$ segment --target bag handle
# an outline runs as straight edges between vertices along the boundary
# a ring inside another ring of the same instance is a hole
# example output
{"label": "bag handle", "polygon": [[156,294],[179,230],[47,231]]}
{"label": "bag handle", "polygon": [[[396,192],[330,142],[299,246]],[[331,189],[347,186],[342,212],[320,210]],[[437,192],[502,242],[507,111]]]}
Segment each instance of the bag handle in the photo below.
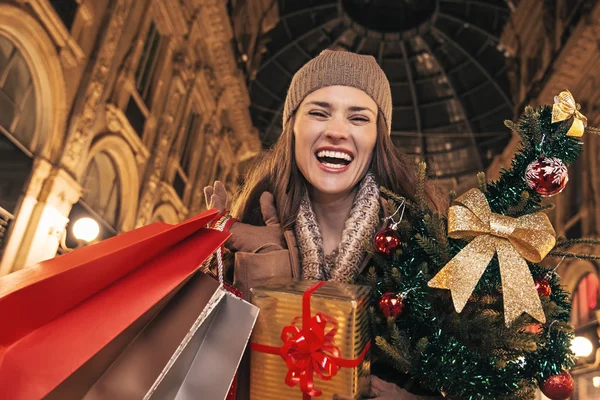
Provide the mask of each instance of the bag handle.
{"label": "bag handle", "polygon": [[[237,218],[232,217],[226,210],[224,215],[213,225],[213,229],[223,232],[228,232],[230,228],[235,222],[240,222]],[[224,267],[222,253],[223,245],[217,249],[216,254],[218,269],[218,280],[220,284],[224,284]]]}

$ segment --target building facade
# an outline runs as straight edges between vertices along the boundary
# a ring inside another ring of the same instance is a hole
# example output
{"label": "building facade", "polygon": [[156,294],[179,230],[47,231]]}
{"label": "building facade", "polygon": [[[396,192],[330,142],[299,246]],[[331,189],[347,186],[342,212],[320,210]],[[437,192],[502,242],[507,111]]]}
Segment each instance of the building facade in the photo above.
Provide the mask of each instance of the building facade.
{"label": "building facade", "polygon": [[[596,0],[552,0],[548,1],[522,0],[514,9],[511,23],[506,26],[502,43],[513,56],[510,70],[516,119],[526,105],[552,104],[554,95],[568,88],[581,105],[581,112],[586,116],[591,126],[600,127],[600,2]],[[598,321],[600,307],[598,303],[600,296],[598,282],[600,274],[600,264],[596,261],[577,259],[553,259],[545,261],[561,275],[563,284],[572,295],[573,309],[571,321],[575,328],[576,336],[586,336],[594,345],[591,356],[579,358],[572,372],[575,380],[575,393],[572,400],[600,399],[600,357],[598,337],[600,333]],[[564,192],[550,199],[556,205],[549,215],[558,234],[571,238],[600,236],[600,138],[596,135],[586,135],[581,139],[585,143],[583,152],[578,162],[569,168],[569,182]],[[517,146],[517,138],[514,137],[502,156],[498,157],[488,171],[488,177],[495,178],[501,166],[508,166]],[[575,253],[600,254],[600,248],[581,245],[568,250]]]}
{"label": "building facade", "polygon": [[[279,21],[278,0],[0,0],[0,276],[53,257],[72,241],[67,227],[80,216],[91,216],[101,225],[101,239],[156,221],[176,223],[204,209],[203,187],[220,178],[233,191],[248,161],[261,152],[261,141],[248,110],[251,103],[248,88],[256,78],[268,39],[266,35]],[[498,46],[506,56],[516,120],[526,105],[551,104],[554,95],[567,88],[573,93],[592,126],[600,127],[600,0],[523,0],[506,2],[512,10]],[[600,365],[598,312],[600,265],[596,261],[564,259],[547,261],[559,272],[573,299],[573,322],[577,334],[591,338],[595,350],[575,367],[576,400],[600,398]],[[556,206],[549,214],[558,234],[570,237],[600,237],[600,137],[586,134],[584,151],[578,163],[570,168],[570,181],[563,193],[550,199]],[[502,166],[508,167],[519,142],[515,136],[487,170],[488,178],[495,180]],[[600,254],[600,248],[578,246],[572,252]],[[357,36],[351,48],[358,51],[366,41]],[[460,192],[474,185],[474,179],[457,188]],[[300,46],[294,41],[282,45],[283,50]],[[318,11],[338,9],[335,4],[324,5]],[[320,24],[314,31],[329,36]],[[289,11],[288,20],[302,12]],[[331,47],[339,46],[341,39],[332,41]],[[464,1],[476,5],[483,1]]]}
{"label": "building facade", "polygon": [[[242,22],[259,20],[255,15],[273,15],[272,2],[226,2],[215,0],[18,0],[0,2],[0,224],[0,276],[55,256],[65,238],[67,225],[80,216],[91,216],[101,225],[100,239],[156,221],[176,223],[204,208],[203,187],[218,178],[235,190],[239,165],[261,152],[261,144],[248,112],[249,100],[244,61],[240,62],[239,38],[243,38],[247,46],[256,40],[272,21],[265,17],[262,24]],[[234,34],[231,12],[237,13],[238,31]],[[245,56],[247,66],[260,61]]]}

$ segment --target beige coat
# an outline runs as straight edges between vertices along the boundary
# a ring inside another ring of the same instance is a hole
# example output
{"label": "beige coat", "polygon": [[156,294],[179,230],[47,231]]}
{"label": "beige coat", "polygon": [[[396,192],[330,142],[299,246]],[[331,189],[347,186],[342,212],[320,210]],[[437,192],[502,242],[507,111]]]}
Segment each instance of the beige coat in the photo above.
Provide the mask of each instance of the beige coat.
{"label": "beige coat", "polygon": [[[256,287],[273,278],[284,279],[301,279],[301,261],[297,241],[293,230],[288,230],[283,233],[287,249],[277,250],[265,253],[249,252],[236,252],[234,255],[234,285],[242,291],[244,299],[249,300],[249,292],[252,287]],[[381,206],[383,218],[388,216],[387,208],[385,199],[381,199]],[[371,259],[367,256],[363,261],[359,269],[359,274],[362,272]],[[382,219],[381,229],[385,223],[385,219]]]}
{"label": "beige coat", "polygon": [[[258,286],[273,278],[294,278],[301,279],[301,264],[298,244],[293,230],[284,231],[285,244],[287,248],[264,253],[252,252],[235,252],[234,257],[234,285],[242,290],[244,299],[249,300],[250,288]],[[247,352],[238,370],[238,381],[237,400],[249,400],[249,371],[250,367],[249,352]],[[380,229],[385,225],[385,219],[388,215],[386,203],[382,198],[382,222]],[[372,257],[366,256],[359,269],[359,275],[368,264]],[[413,396],[412,399],[438,399],[441,397],[427,397]]]}
{"label": "beige coat", "polygon": [[[287,249],[277,250],[265,253],[249,252],[236,252],[234,255],[234,285],[241,290],[245,300],[249,300],[251,288],[259,286],[272,278],[291,279],[301,279],[301,264],[299,250],[296,238],[293,230],[288,230],[283,233]],[[249,354],[247,352],[238,370],[238,379],[237,400],[249,400]],[[358,273],[363,271],[371,257],[366,257],[361,266]],[[387,214],[387,207],[383,207],[384,213]]]}

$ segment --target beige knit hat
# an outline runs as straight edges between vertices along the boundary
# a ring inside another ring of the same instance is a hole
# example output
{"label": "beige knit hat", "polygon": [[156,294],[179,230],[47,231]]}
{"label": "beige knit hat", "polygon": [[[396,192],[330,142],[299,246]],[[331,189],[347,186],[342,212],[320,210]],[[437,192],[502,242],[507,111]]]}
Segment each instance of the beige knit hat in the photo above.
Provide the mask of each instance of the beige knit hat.
{"label": "beige knit hat", "polygon": [[365,92],[375,101],[383,115],[389,132],[391,132],[392,112],[392,105],[390,84],[385,74],[373,56],[361,55],[345,51],[324,50],[319,55],[308,62],[295,73],[287,93],[283,114],[283,123],[284,127],[306,96],[320,88],[337,85],[354,87]]}

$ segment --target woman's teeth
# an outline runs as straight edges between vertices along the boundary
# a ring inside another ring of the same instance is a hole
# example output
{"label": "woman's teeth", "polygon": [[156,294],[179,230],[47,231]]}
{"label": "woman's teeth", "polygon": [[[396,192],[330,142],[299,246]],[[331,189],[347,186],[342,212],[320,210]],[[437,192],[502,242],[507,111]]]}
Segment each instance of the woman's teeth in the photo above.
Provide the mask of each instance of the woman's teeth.
{"label": "woman's teeth", "polygon": [[344,160],[350,162],[352,161],[352,157],[349,154],[341,152],[334,151],[330,151],[322,150],[317,153],[317,157],[320,158],[324,158],[324,157]]}
{"label": "woman's teeth", "polygon": [[334,164],[326,162],[320,162],[325,166],[329,168],[338,169],[340,169],[346,167],[346,165],[344,164]]}
{"label": "woman's teeth", "polygon": [[325,166],[329,168],[336,169],[341,169],[347,166],[354,158],[348,154],[343,152],[322,150],[316,153],[317,158],[320,163]]}

